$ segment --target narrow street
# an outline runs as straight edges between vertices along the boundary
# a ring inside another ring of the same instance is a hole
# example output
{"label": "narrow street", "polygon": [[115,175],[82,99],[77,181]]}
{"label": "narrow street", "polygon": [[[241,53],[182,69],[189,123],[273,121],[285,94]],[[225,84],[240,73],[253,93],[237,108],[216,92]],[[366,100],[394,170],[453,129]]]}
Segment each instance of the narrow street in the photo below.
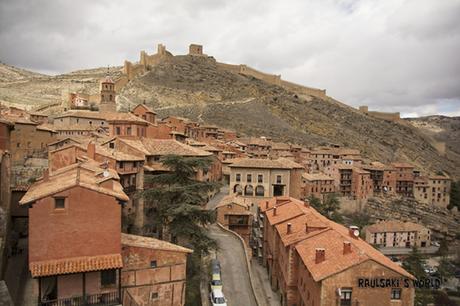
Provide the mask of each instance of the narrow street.
{"label": "narrow street", "polygon": [[210,236],[216,240],[219,245],[219,249],[217,253],[217,258],[220,262],[222,269],[223,292],[228,301],[226,305],[233,306],[255,306],[257,305],[251,286],[244,251],[240,241],[234,235],[223,230],[216,225],[212,225],[210,228]]}

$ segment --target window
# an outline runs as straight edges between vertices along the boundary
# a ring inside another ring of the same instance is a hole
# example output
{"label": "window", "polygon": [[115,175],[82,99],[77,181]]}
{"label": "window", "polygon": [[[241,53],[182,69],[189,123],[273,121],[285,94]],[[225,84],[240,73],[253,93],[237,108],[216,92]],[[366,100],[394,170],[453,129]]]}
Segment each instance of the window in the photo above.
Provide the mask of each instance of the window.
{"label": "window", "polygon": [[105,271],[101,271],[101,286],[106,286],[115,285],[116,283],[116,270],[103,270]]}
{"label": "window", "polygon": [[257,185],[255,192],[256,192],[256,196],[262,196],[262,198],[265,194],[264,191],[264,187],[259,185],[258,187]]}
{"label": "window", "polygon": [[89,124],[92,125],[92,121],[89,121]]}
{"label": "window", "polygon": [[150,299],[153,300],[157,299],[158,297],[158,293],[156,292],[151,292],[150,295]]}
{"label": "window", "polygon": [[20,148],[20,143],[18,141],[17,146],[17,148]]}
{"label": "window", "polygon": [[258,183],[263,183],[263,175],[259,174],[258,177]]}
{"label": "window", "polygon": [[115,148],[115,144],[116,143],[112,142],[110,143],[109,144],[109,148],[114,149]]}
{"label": "window", "polygon": [[247,182],[252,182],[252,174],[247,174]]}
{"label": "window", "polygon": [[277,184],[281,184],[282,182],[281,175],[277,175],[276,178],[276,182]]}
{"label": "window", "polygon": [[55,209],[65,209],[65,198],[56,198],[54,199],[55,201]]}
{"label": "window", "polygon": [[120,135],[121,134],[121,130],[120,127],[116,127],[116,135]]}
{"label": "window", "polygon": [[341,289],[340,304],[342,306],[351,306],[352,289],[350,288],[343,288]]}
{"label": "window", "polygon": [[238,182],[242,181],[241,180],[241,174],[236,174],[236,176],[235,180]]}
{"label": "window", "polygon": [[391,300],[400,300],[401,298],[401,288],[392,288],[391,293]]}
{"label": "window", "polygon": [[155,260],[151,261],[150,264],[151,268],[156,268],[157,266],[157,261]]}
{"label": "window", "polygon": [[131,127],[127,127],[127,135],[131,135]]}

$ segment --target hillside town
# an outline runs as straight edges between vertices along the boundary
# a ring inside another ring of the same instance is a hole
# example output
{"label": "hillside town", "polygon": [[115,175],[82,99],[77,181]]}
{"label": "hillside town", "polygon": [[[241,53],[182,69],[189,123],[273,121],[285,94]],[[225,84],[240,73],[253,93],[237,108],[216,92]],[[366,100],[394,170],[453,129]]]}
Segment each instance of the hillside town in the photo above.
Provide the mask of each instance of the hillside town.
{"label": "hillside town", "polygon": [[[279,305],[413,305],[421,289],[410,284],[420,278],[404,262],[421,254],[427,259],[425,279],[443,278],[442,285],[435,290],[457,290],[459,271],[451,259],[458,234],[446,225],[424,223],[424,218],[399,218],[373,214],[367,209],[376,198],[386,205],[408,201],[442,211],[458,221],[458,211],[451,204],[452,180],[445,172],[425,173],[409,162],[372,160],[361,154],[360,148],[350,148],[331,143],[313,147],[278,141],[262,135],[242,135],[235,131],[177,116],[159,117],[147,100],[126,112],[117,111],[115,83],[108,73],[101,81],[97,103],[90,105],[84,95],[69,94],[70,109],[55,115],[2,106],[0,124],[1,215],[0,266],[3,295],[9,297],[15,305],[194,305],[198,299],[204,305]],[[209,252],[195,248],[192,239],[181,239],[172,221],[169,230],[162,224],[151,224],[152,215],[160,214],[160,207],[151,208],[149,192],[159,201],[163,195],[155,192],[177,168],[171,167],[171,159],[195,161],[190,179],[198,184],[215,186],[206,191],[200,210],[214,212],[214,221],[201,225],[212,237],[227,236],[236,241],[236,249],[226,249],[224,245]],[[206,273],[196,281],[189,281],[192,256],[197,256]],[[238,261],[242,271],[232,271],[228,258],[236,256],[237,248],[243,253]],[[375,279],[397,279],[402,281],[388,286],[371,285]],[[194,301],[188,301],[187,287],[191,285],[202,294]],[[238,302],[239,290],[250,296],[247,303]],[[450,265],[451,276],[441,275],[445,265]],[[231,285],[235,276],[246,278],[244,282]],[[232,287],[245,283],[249,286],[234,291]],[[367,216],[366,222],[361,222],[354,216]],[[211,262],[213,272],[209,276],[206,267]]]}

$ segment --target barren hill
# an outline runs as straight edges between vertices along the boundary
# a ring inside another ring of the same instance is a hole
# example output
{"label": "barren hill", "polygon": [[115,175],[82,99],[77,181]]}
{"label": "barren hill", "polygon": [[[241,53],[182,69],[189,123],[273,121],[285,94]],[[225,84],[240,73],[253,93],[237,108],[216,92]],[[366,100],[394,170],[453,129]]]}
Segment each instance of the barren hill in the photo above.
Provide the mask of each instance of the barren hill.
{"label": "barren hill", "polygon": [[[274,140],[295,142],[310,146],[333,143],[361,149],[363,155],[371,160],[380,160],[386,162],[401,160],[415,163],[420,169],[434,171],[443,170],[455,177],[460,178],[460,159],[456,153],[441,156],[425,134],[417,128],[406,122],[397,123],[371,117],[330,98],[322,99],[298,94],[254,78],[223,70],[217,67],[216,62],[211,58],[196,56],[176,56],[171,59],[156,66],[146,73],[129,82],[118,95],[117,101],[122,108],[127,109],[144,101],[155,109],[161,116],[176,115],[233,129],[240,133],[255,136],[271,136]],[[7,85],[0,80],[0,100],[19,101],[26,104],[37,104],[60,99],[60,90],[67,87],[73,90],[84,89],[92,93],[97,91],[97,80],[104,75],[105,69],[80,71],[55,77],[41,76],[33,76],[20,86],[14,80]],[[447,152],[453,152],[449,146]]]}

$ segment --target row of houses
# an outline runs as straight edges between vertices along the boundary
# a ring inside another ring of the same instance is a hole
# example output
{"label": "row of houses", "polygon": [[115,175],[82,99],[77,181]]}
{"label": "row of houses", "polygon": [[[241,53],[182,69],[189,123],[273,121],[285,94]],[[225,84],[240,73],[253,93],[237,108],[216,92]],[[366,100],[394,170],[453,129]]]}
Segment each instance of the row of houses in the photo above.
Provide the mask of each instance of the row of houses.
{"label": "row of houses", "polygon": [[[267,270],[272,288],[280,293],[282,305],[375,305],[377,300],[379,305],[414,305],[414,287],[405,285],[411,283],[414,277],[359,237],[359,228],[353,227],[347,228],[331,221],[320,214],[306,202],[290,197],[276,197],[271,199],[260,201],[255,220],[255,232],[253,238],[260,254],[260,261]],[[387,286],[369,285],[377,279],[398,280]]]}

